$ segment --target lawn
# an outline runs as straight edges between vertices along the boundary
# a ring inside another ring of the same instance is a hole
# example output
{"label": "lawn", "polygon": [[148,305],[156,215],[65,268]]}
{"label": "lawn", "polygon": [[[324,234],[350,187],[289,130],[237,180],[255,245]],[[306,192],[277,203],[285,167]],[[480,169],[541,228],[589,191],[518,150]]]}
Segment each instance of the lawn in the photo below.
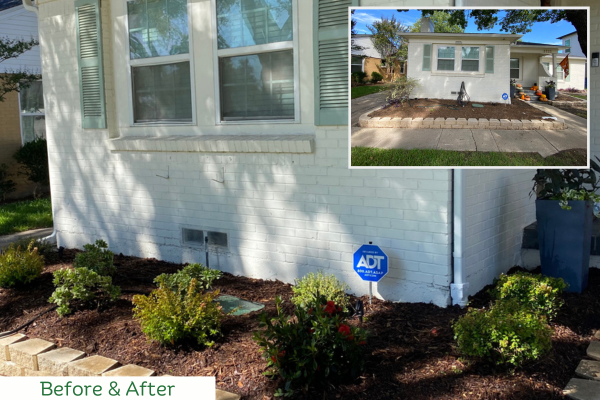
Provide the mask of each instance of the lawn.
{"label": "lawn", "polygon": [[573,94],[568,94],[571,96],[586,100],[587,100],[587,95]]}
{"label": "lawn", "polygon": [[357,86],[351,88],[351,99],[353,99],[372,94],[391,89],[390,85],[370,85],[368,86]]}
{"label": "lawn", "polygon": [[544,158],[537,153],[478,152],[419,149],[408,150],[404,149],[385,149],[365,147],[353,147],[351,156],[352,166],[583,166],[587,164],[587,157],[585,149],[576,149],[564,151],[548,157]]}
{"label": "lawn", "polygon": [[11,203],[0,204],[0,235],[4,235],[21,232],[33,229],[51,227],[53,226],[52,212],[51,207],[51,199],[48,197],[39,199],[19,201]]}

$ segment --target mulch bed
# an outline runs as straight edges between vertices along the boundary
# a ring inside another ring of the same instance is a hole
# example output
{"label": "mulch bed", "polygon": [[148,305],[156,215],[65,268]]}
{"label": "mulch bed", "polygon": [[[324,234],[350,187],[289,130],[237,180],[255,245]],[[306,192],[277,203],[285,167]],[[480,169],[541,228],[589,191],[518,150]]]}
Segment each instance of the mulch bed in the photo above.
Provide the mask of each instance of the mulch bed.
{"label": "mulch bed", "polygon": [[[566,305],[552,325],[555,331],[552,354],[515,372],[460,358],[455,349],[451,323],[466,311],[457,307],[442,308],[429,304],[390,303],[374,299],[372,306],[364,296],[366,307],[366,319],[363,325],[372,334],[366,346],[366,369],[358,382],[299,397],[309,399],[450,399],[563,399],[562,391],[583,356],[594,331],[600,327],[600,269],[591,269],[589,287],[583,295],[565,294]],[[266,366],[258,347],[252,340],[252,332],[258,328],[257,313],[226,318],[223,325],[223,335],[212,348],[207,349],[188,344],[171,347],[163,347],[147,341],[132,316],[131,293],[126,293],[114,304],[104,309],[82,310],[60,320],[54,312],[46,314],[22,332],[32,337],[39,337],[92,354],[98,354],[113,358],[124,364],[132,363],[153,369],[159,374],[215,376],[218,387],[242,395],[243,399],[261,400],[270,399],[279,383],[263,376]],[[53,290],[51,273],[60,268],[70,266],[76,251],[66,250],[61,261],[56,254],[49,255],[44,275],[25,288],[8,290],[0,288],[0,332],[18,326],[49,307],[47,300]],[[225,274],[214,286],[223,293],[266,304],[265,311],[271,315],[275,314],[275,296],[282,296],[286,301],[291,295],[291,286],[278,281],[264,281]],[[152,259],[142,259],[119,255],[114,258],[118,269],[114,282],[125,290],[147,292],[154,288],[152,281],[157,274],[174,272],[182,266]],[[471,299],[471,306],[481,307],[489,304],[490,299],[485,289]]]}
{"label": "mulch bed", "polygon": [[[419,99],[417,100],[411,100],[398,107],[393,106],[383,109],[377,110],[369,114],[369,117],[413,118],[467,118],[465,119],[473,118],[522,120],[538,120],[551,115],[530,106],[525,103],[520,101],[516,101],[509,105],[502,103],[476,103],[485,106],[482,108],[474,108],[471,103],[463,107],[458,106],[456,100],[426,99]],[[447,106],[449,106],[457,109],[452,109]]]}

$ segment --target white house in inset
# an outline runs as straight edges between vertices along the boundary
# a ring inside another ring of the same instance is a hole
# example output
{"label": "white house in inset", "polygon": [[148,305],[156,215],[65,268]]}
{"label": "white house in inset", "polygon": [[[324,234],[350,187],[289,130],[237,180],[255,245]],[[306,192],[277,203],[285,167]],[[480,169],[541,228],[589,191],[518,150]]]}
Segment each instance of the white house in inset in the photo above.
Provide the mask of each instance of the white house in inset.
{"label": "white house in inset", "polygon": [[[557,67],[557,85],[558,89],[573,88],[582,90],[587,88],[587,60],[581,48],[578,38],[577,32],[575,31],[557,38],[562,40],[562,46],[565,48],[559,52],[558,57],[559,62],[568,55],[569,61],[569,67],[570,73],[565,78],[565,73],[559,64]],[[551,60],[548,56],[543,62],[551,68]]]}

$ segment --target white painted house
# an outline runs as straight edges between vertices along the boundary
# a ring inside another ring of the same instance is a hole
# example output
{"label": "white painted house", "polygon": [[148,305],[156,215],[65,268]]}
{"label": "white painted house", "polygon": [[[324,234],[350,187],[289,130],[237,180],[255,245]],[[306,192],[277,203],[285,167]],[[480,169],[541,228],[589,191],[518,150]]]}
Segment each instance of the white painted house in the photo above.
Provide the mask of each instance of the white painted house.
{"label": "white painted house", "polygon": [[[569,58],[569,74],[565,78],[565,73],[561,67],[557,65],[557,85],[558,89],[573,88],[581,90],[586,89],[587,65],[587,59],[581,48],[578,38],[577,32],[575,31],[557,38],[562,40],[562,45],[566,48],[560,51],[558,55],[559,63],[567,54]],[[552,64],[550,57],[546,57],[543,61],[550,69]]]}
{"label": "white painted house", "polygon": [[[367,286],[352,270],[352,255],[361,245],[372,241],[390,256],[390,272],[374,289],[374,294],[385,299],[439,304],[465,303],[467,295],[475,292],[520,261],[522,227],[534,221],[534,202],[528,197],[534,170],[348,169],[348,5],[377,5],[376,1],[325,0],[247,1],[223,0],[162,0],[147,8],[144,1],[108,0],[38,0],[39,21],[45,88],[54,222],[59,246],[79,247],[98,238],[105,238],[114,252],[178,262],[204,261],[203,242],[208,237],[211,266],[236,274],[290,282],[308,272],[322,269],[346,281],[356,294],[366,294]],[[396,1],[395,6],[422,5],[428,1]],[[161,25],[150,23],[160,16]]]}

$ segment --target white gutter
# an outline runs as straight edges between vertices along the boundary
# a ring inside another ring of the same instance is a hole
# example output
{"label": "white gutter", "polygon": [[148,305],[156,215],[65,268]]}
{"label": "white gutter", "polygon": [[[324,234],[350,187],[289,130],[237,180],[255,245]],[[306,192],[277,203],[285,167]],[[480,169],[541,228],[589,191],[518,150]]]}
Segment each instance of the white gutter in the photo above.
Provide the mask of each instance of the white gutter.
{"label": "white gutter", "polygon": [[464,5],[464,0],[455,0],[454,2],[454,6],[457,7],[463,7]]}
{"label": "white gutter", "polygon": [[23,5],[25,9],[26,10],[38,14],[38,7],[32,3],[32,0],[22,0]]}
{"label": "white gutter", "polygon": [[453,305],[459,305],[462,307],[466,306],[468,301],[468,292],[469,284],[466,279],[463,262],[463,256],[465,245],[464,241],[466,229],[465,222],[465,194],[466,190],[465,179],[465,169],[454,169],[453,172],[453,282],[450,286],[452,301]]}

